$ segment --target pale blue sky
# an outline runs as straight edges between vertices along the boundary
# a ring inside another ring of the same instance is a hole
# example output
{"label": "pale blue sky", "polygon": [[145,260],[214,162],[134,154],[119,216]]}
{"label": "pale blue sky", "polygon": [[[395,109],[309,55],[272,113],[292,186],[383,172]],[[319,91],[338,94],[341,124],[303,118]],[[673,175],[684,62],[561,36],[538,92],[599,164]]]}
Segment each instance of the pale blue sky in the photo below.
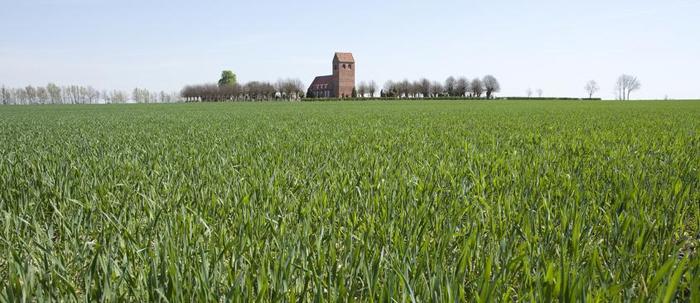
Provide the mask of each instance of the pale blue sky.
{"label": "pale blue sky", "polygon": [[0,0],[0,84],[12,86],[43,85],[47,83],[91,85],[100,89],[144,87],[156,90],[176,91],[186,84],[214,82],[222,69],[233,69],[241,81],[258,80],[274,81],[281,77],[300,78],[307,86],[315,75],[329,74],[333,51],[351,51],[356,55],[358,80],[375,80],[381,85],[387,80],[415,79],[422,77],[443,81],[449,75],[472,77],[494,74],[504,87],[501,95],[524,95],[527,88],[543,89],[545,96],[584,96],[583,87],[587,80],[596,79],[601,87],[600,97],[611,98],[615,78],[623,72],[639,76],[643,88],[632,98],[700,98],[700,1],[679,0],[497,1],[315,1],[186,1],[84,0]]}

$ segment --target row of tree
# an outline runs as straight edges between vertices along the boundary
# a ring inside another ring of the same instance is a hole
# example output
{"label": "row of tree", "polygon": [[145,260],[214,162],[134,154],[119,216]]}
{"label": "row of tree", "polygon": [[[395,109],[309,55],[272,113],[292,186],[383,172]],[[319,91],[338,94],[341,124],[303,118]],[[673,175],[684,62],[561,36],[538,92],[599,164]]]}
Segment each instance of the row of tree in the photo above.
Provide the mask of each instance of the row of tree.
{"label": "row of tree", "polygon": [[167,93],[163,91],[158,92],[137,88],[133,90],[131,94],[120,90],[98,90],[90,86],[81,86],[75,85],[61,86],[51,83],[44,87],[27,86],[23,88],[9,88],[4,86],[0,87],[0,104],[7,105],[51,104],[96,104],[119,103],[164,103],[175,102],[179,100],[178,93]]}
{"label": "row of tree", "polygon": [[[615,94],[617,100],[630,100],[630,96],[632,92],[641,89],[641,83],[637,77],[625,74],[619,76],[616,82],[615,87]],[[590,98],[592,98],[594,94],[600,90],[599,86],[595,80],[589,80],[584,87],[584,89]]]}
{"label": "row of tree", "polygon": [[[0,104],[93,104],[116,103],[166,103],[182,101],[250,101],[280,99],[295,100],[304,98],[304,85],[299,79],[289,79],[279,80],[275,83],[256,81],[240,84],[236,82],[236,75],[229,71],[224,71],[217,84],[210,84],[186,86],[179,94],[175,93],[158,92],[137,88],[130,93],[118,90],[101,91],[89,86],[61,86],[51,83],[44,87],[29,86],[22,88],[14,88],[0,87]],[[500,85],[495,77],[488,75],[482,78],[475,78],[470,81],[464,77],[449,77],[442,83],[423,78],[415,81],[387,81],[378,96],[385,98],[433,98],[437,97],[474,98],[493,98],[493,94],[500,91]],[[629,100],[632,92],[642,88],[638,77],[624,74],[617,79],[615,89],[616,97],[620,100]],[[377,84],[373,81],[359,83],[352,97],[366,98],[377,97]],[[588,81],[584,88],[590,99],[600,89],[595,80]],[[532,89],[527,89],[528,98],[532,96]],[[542,97],[542,90],[538,89],[538,95]]]}
{"label": "row of tree", "polygon": [[184,87],[181,92],[181,96],[185,101],[192,102],[234,101],[256,101],[278,99],[296,100],[304,97],[304,84],[298,79],[281,79],[274,83],[262,81],[253,81],[243,84],[237,83],[236,75],[230,71],[223,71],[220,79],[217,84],[212,84],[190,85]]}
{"label": "row of tree", "polygon": [[[444,97],[467,98],[480,98],[485,97],[489,99],[493,98],[495,93],[500,91],[500,85],[497,79],[490,75],[480,78],[474,78],[471,81],[465,77],[456,78],[452,76],[448,77],[443,83],[436,81],[432,81],[424,78],[419,80],[412,81],[406,80],[396,82],[391,80],[386,82],[380,92],[380,97],[385,98],[431,98]],[[368,97],[375,97],[376,85],[373,81],[366,83],[361,81],[357,87],[357,97],[363,98]]]}
{"label": "row of tree", "polygon": [[615,87],[616,96],[618,100],[630,100],[630,94],[635,91],[641,88],[641,83],[637,77],[625,74],[619,76]]}

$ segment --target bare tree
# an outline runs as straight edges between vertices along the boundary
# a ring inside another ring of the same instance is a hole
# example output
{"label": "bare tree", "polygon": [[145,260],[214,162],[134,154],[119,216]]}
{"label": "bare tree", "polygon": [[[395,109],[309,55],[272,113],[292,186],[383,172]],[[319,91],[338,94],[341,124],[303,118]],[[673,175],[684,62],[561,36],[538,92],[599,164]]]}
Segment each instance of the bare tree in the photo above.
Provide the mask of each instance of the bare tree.
{"label": "bare tree", "polygon": [[447,95],[450,96],[454,96],[455,94],[456,84],[456,80],[453,76],[449,76],[445,81],[445,84],[444,89]]}
{"label": "bare tree", "polygon": [[425,78],[421,78],[423,79],[419,80],[420,86],[420,93],[424,99],[430,97],[431,91],[431,84],[429,80]]}
{"label": "bare tree", "polygon": [[474,79],[473,79],[470,85],[470,93],[471,91],[473,97],[477,98],[481,98],[482,93],[483,95],[484,87],[483,83],[480,78],[476,78]]}
{"label": "bare tree", "polygon": [[630,100],[630,95],[632,91],[635,91],[641,88],[641,84],[637,77],[632,76],[629,80],[627,90],[627,100]]}
{"label": "bare tree", "polygon": [[85,89],[86,93],[85,95],[89,104],[93,104],[97,102],[99,99],[100,95],[99,91],[90,86],[89,86]]}
{"label": "bare tree", "polygon": [[539,98],[542,98],[543,94],[543,90],[540,88],[541,89],[537,89],[537,93]]}
{"label": "bare tree", "polygon": [[623,100],[629,100],[631,92],[637,90],[641,88],[641,84],[637,77],[625,74],[622,74],[618,79],[616,83],[616,90],[618,99]]}
{"label": "bare tree", "polygon": [[528,88],[526,91],[527,97],[530,98],[532,97],[533,92],[531,88]]}
{"label": "bare tree", "polygon": [[370,81],[367,88],[371,98],[372,98],[376,95],[375,94],[377,87],[376,82],[372,80],[373,81]]}
{"label": "bare tree", "polygon": [[439,82],[435,81],[431,84],[430,88],[431,90],[431,96],[434,97],[439,97],[444,93],[444,89],[442,85]]}
{"label": "bare tree", "polygon": [[389,81],[385,82],[383,89],[384,96],[381,97],[396,97],[398,94],[398,92],[396,88],[396,84],[391,80],[387,80]]}
{"label": "bare tree", "polygon": [[128,93],[123,91],[114,91],[113,94],[113,99],[115,103],[127,103],[128,101]]}
{"label": "bare tree", "polygon": [[410,80],[405,79],[399,83],[399,87],[400,95],[404,97],[402,98],[409,98],[411,93],[411,82],[408,81]]}
{"label": "bare tree", "polygon": [[47,90],[51,104],[55,104],[64,103],[61,101],[63,101],[61,97],[61,88],[59,88],[56,84],[50,83],[47,86]]}
{"label": "bare tree", "polygon": [[592,96],[600,89],[596,81],[595,80],[591,80],[587,82],[584,88],[587,94],[589,99],[592,99]]}
{"label": "bare tree", "polygon": [[0,101],[2,102],[1,104],[5,105],[9,104],[10,100],[10,94],[8,89],[4,86],[3,85],[0,89]]}
{"label": "bare tree", "polygon": [[360,98],[362,98],[366,97],[367,89],[367,84],[363,81],[359,83],[357,87],[357,91]]}
{"label": "bare tree", "polygon": [[456,81],[455,90],[455,95],[461,98],[466,96],[469,86],[469,82],[467,78],[465,77],[461,77]]}
{"label": "bare tree", "polygon": [[486,92],[486,97],[487,99],[491,99],[493,94],[500,91],[500,85],[496,78],[491,75],[487,75],[483,78],[483,82],[484,88]]}
{"label": "bare tree", "polygon": [[49,97],[47,89],[44,87],[37,87],[36,92],[37,99],[37,103],[41,104],[45,104],[49,102]]}
{"label": "bare tree", "polygon": [[36,90],[33,86],[30,85],[25,88],[25,91],[27,99],[27,103],[31,104],[35,104],[37,99]]}

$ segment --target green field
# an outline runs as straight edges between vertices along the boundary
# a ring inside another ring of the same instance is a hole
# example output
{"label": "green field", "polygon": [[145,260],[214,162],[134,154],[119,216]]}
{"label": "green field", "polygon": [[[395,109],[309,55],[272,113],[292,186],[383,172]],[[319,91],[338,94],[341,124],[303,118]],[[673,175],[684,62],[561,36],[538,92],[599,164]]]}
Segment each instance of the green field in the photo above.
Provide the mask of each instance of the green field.
{"label": "green field", "polygon": [[91,106],[0,106],[0,301],[36,300],[175,301],[377,301],[564,301],[700,301],[700,101],[651,102],[399,101],[393,102],[264,103]]}

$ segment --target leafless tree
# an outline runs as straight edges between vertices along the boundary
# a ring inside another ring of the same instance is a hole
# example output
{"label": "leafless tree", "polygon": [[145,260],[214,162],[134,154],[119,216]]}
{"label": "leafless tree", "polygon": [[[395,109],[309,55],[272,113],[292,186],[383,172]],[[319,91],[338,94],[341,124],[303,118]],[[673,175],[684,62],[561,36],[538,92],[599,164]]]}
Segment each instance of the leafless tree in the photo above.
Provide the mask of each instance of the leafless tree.
{"label": "leafless tree", "polygon": [[372,80],[373,81],[370,81],[367,88],[370,96],[371,98],[375,97],[375,93],[376,93],[377,86],[376,82]]}
{"label": "leafless tree", "polygon": [[589,99],[592,99],[593,95],[600,89],[596,81],[595,80],[591,80],[587,82],[584,88],[587,94]]}
{"label": "leafless tree", "polygon": [[37,99],[36,90],[33,86],[30,85],[25,88],[25,90],[27,98],[27,102],[30,104],[36,104]]}
{"label": "leafless tree", "polygon": [[363,81],[359,83],[357,87],[358,96],[361,98],[365,98],[366,97],[367,89],[367,84]]}
{"label": "leafless tree", "polygon": [[411,82],[411,93],[413,98],[420,98],[422,95],[422,86],[420,81],[418,80],[416,80]]}
{"label": "leafless tree", "polygon": [[527,98],[531,98],[533,93],[532,89],[530,88],[529,88],[526,90]]}
{"label": "leafless tree", "polygon": [[491,99],[493,95],[493,93],[499,92],[500,90],[500,85],[496,78],[494,76],[490,75],[486,75],[483,79],[483,83],[485,91],[486,91],[486,97],[487,99]]}
{"label": "leafless tree", "polygon": [[[289,79],[279,80],[275,85],[276,93],[279,93],[279,97],[289,100],[295,100],[301,97],[304,88],[301,80],[297,79],[293,79]],[[232,85],[229,90],[223,94],[226,100],[235,100],[237,95],[238,87],[237,85]]]}
{"label": "leafless tree", "polygon": [[400,94],[405,98],[409,98],[411,95],[411,82],[407,79],[402,80],[399,85]]}
{"label": "leafless tree", "polygon": [[471,81],[470,88],[470,93],[471,91],[473,97],[477,98],[481,98],[482,95],[484,91],[484,85],[480,78],[475,78]]}
{"label": "leafless tree", "polygon": [[128,94],[125,92],[117,90],[113,90],[110,94],[109,98],[111,103],[122,104],[127,102],[128,100]]}
{"label": "leafless tree", "polygon": [[0,101],[2,102],[1,104],[5,105],[9,104],[10,100],[10,94],[8,89],[4,86],[3,85],[0,89]]}
{"label": "leafless tree", "polygon": [[455,94],[456,96],[461,97],[465,97],[469,87],[469,82],[467,78],[465,77],[461,77],[456,81]]}
{"label": "leafless tree", "polygon": [[537,93],[539,98],[542,98],[543,94],[543,90],[541,89],[537,89]]}
{"label": "leafless tree", "polygon": [[420,93],[424,99],[430,97],[431,93],[431,83],[428,79],[424,78],[423,78],[419,80],[420,86]]}
{"label": "leafless tree", "polygon": [[37,87],[36,92],[37,99],[37,103],[41,104],[45,104],[49,103],[49,97],[47,89],[44,87]]}
{"label": "leafless tree", "polygon": [[399,96],[398,85],[394,82],[391,80],[389,80],[384,83],[383,90],[382,89],[384,96],[381,97],[391,97],[391,98]]}
{"label": "leafless tree", "polygon": [[61,88],[59,88],[56,84],[50,83],[47,86],[47,90],[49,97],[50,103],[53,104],[57,104],[64,103],[61,101],[63,101],[61,97]]}
{"label": "leafless tree", "polygon": [[444,89],[442,85],[439,82],[435,81],[430,85],[430,89],[431,91],[430,93],[431,97],[439,97],[444,93]]}
{"label": "leafless tree", "polygon": [[637,77],[625,74],[622,74],[618,79],[616,83],[616,90],[618,95],[618,99],[623,100],[630,100],[630,96],[631,92],[637,90],[641,88],[641,84]]}
{"label": "leafless tree", "polygon": [[151,103],[152,96],[150,92],[146,89],[135,88],[132,93],[132,100],[137,103]]}
{"label": "leafless tree", "polygon": [[456,81],[456,80],[453,76],[449,76],[445,81],[445,84],[444,89],[447,95],[450,96],[450,97],[455,95]]}
{"label": "leafless tree", "polygon": [[94,104],[99,100],[100,96],[100,95],[99,91],[90,86],[89,86],[85,89],[86,93],[86,97],[89,104]]}

